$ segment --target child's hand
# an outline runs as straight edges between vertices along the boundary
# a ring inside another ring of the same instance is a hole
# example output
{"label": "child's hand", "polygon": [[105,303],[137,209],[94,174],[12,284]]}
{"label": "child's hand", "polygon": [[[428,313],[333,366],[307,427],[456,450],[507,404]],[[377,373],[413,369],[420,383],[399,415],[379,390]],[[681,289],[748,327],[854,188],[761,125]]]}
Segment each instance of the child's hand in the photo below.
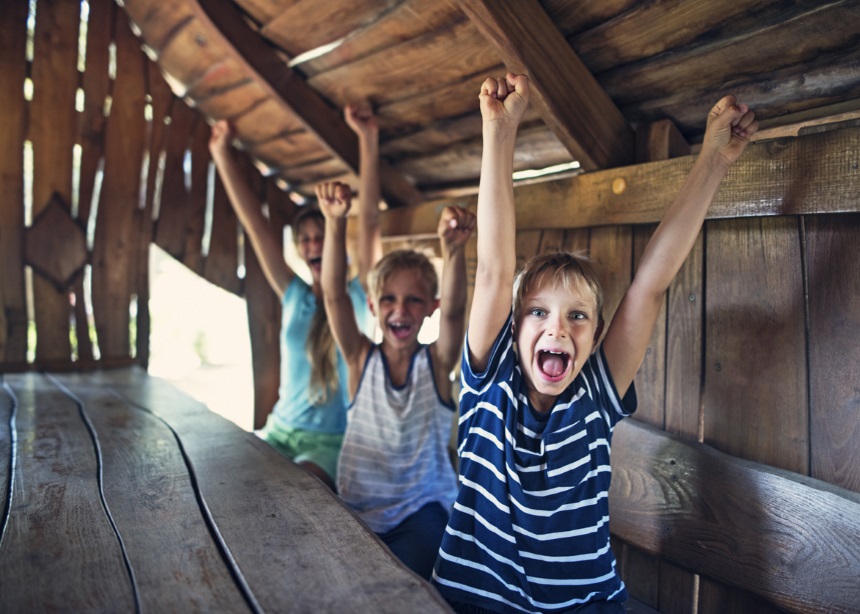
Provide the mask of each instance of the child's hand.
{"label": "child's hand", "polygon": [[325,182],[316,187],[316,193],[320,209],[326,219],[331,219],[342,218],[346,216],[351,206],[351,191],[348,185],[338,182]]}
{"label": "child's hand", "polygon": [[227,120],[219,120],[212,126],[209,144],[210,153],[214,157],[218,154],[222,154],[229,151],[231,142],[233,138],[233,129]]}
{"label": "child's hand", "polygon": [[529,93],[529,80],[527,75],[516,75],[509,72],[506,77],[497,79],[493,78],[486,79],[482,85],[479,98],[483,121],[503,121],[517,127],[528,105]]}
{"label": "child's hand", "polygon": [[450,248],[455,247],[463,246],[474,232],[476,225],[476,216],[464,208],[452,206],[447,206],[442,212],[438,226],[437,233],[441,241]]}
{"label": "child's hand", "polygon": [[724,161],[729,165],[733,163],[740,157],[751,138],[758,130],[758,123],[755,119],[755,115],[746,104],[737,104],[735,97],[730,95],[724,97],[713,107],[708,116],[707,125],[703,145],[703,151],[709,150],[721,156]]}
{"label": "child's hand", "polygon": [[376,118],[371,108],[352,104],[348,104],[344,110],[344,114],[346,122],[353,131],[360,137],[366,137],[378,132],[378,126]]}

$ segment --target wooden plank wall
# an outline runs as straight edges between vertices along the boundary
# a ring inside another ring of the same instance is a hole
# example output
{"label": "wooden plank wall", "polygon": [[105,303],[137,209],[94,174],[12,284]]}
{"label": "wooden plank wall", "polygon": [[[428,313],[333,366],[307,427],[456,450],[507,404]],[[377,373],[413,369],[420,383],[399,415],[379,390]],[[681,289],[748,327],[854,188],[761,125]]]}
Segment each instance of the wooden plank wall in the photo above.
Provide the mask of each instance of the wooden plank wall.
{"label": "wooden plank wall", "polygon": [[[0,138],[0,370],[9,372],[40,368],[64,370],[149,362],[148,251],[153,242],[209,281],[240,296],[246,293],[245,279],[239,273],[238,223],[217,177],[211,199],[211,229],[203,227],[210,196],[209,128],[203,116],[176,98],[130,28],[126,14],[111,0],[90,0],[86,14],[85,61],[80,61],[81,2],[36,2],[32,61],[27,56],[28,3],[16,2],[0,21],[0,77],[3,83],[0,102],[8,123]],[[261,197],[270,202],[271,219],[280,227],[291,220],[292,208],[269,180],[261,184]],[[277,378],[277,344],[264,342],[265,335],[253,335],[255,357],[267,379]],[[277,322],[270,290],[250,292],[251,311],[265,310]],[[32,212],[25,214],[25,145],[32,150]],[[261,389],[259,405],[271,409],[271,392]],[[25,79],[32,80],[32,100],[25,97]],[[249,163],[246,169],[249,181],[260,175]],[[32,268],[32,293],[24,281]],[[207,229],[212,239],[203,244]],[[129,311],[136,303],[136,319]]]}

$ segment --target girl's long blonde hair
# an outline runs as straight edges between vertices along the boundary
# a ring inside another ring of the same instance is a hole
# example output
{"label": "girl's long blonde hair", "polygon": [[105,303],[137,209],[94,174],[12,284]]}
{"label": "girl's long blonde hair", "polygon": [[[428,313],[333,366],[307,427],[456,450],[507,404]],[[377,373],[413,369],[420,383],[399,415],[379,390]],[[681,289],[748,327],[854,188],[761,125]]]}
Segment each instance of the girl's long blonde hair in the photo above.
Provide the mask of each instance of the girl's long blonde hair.
{"label": "girl's long blonde hair", "polygon": [[[325,308],[318,299],[316,309],[309,328],[305,346],[305,352],[311,366],[311,375],[308,393],[310,402],[314,405],[324,405],[339,388],[339,376],[337,368],[337,349],[327,319]],[[298,244],[301,228],[306,223],[314,223],[324,228],[325,218],[317,208],[307,207],[297,214],[293,221],[293,242]]]}

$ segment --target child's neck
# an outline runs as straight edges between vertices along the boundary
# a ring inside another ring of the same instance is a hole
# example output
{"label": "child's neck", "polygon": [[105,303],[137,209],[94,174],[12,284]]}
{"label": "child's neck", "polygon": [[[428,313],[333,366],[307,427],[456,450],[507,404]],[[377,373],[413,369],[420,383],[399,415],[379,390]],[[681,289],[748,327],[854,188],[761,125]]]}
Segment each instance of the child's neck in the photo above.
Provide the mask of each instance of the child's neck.
{"label": "child's neck", "polygon": [[420,345],[417,340],[413,343],[406,347],[396,348],[383,339],[381,346],[381,350],[385,356],[388,367],[390,380],[394,386],[403,386],[406,382],[412,358],[418,349]]}

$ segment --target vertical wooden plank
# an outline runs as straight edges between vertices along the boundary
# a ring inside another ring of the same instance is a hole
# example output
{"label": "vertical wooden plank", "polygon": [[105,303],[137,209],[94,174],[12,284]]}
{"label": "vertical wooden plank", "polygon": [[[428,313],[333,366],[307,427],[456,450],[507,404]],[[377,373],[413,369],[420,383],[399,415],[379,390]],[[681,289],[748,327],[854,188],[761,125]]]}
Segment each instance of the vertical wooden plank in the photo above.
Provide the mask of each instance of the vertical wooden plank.
{"label": "vertical wooden plank", "polygon": [[[252,365],[254,377],[254,429],[262,428],[278,399],[278,392],[280,380],[280,361],[281,297],[276,296],[264,275],[258,260],[250,243],[246,237],[244,249],[246,271],[245,282],[245,294],[252,353]],[[244,162],[247,180],[255,191],[263,198],[263,181],[259,174],[249,162]],[[276,233],[276,240],[282,244],[283,233]],[[243,156],[239,156],[240,164],[247,159]]]}
{"label": "vertical wooden plank", "polygon": [[197,114],[191,133],[189,147],[191,154],[191,188],[188,202],[189,206],[185,234],[184,263],[188,268],[198,274],[202,274],[204,263],[202,248],[207,189],[207,180],[210,158],[208,147],[210,128],[201,115]]}
{"label": "vertical wooden plank", "polygon": [[666,405],[665,430],[695,440],[699,437],[699,412],[701,396],[704,289],[703,275],[704,245],[704,233],[700,232],[689,256],[670,286],[669,292],[667,326],[666,387]]}
{"label": "vertical wooden plank", "polygon": [[562,246],[563,250],[576,254],[588,256],[590,239],[590,232],[588,228],[578,228],[574,229],[566,229]]}
{"label": "vertical wooden plank", "polygon": [[93,441],[82,420],[75,403],[61,392],[42,375],[6,376],[19,402],[17,419],[19,454],[14,477],[14,493],[7,530],[0,548],[0,612],[63,611],[133,611],[135,606],[129,576],[126,570],[119,541],[112,529],[99,497],[98,468]]}
{"label": "vertical wooden plank", "polygon": [[189,143],[189,138],[196,115],[186,104],[177,101],[172,108],[169,127],[167,131],[162,189],[158,217],[154,231],[155,243],[180,262],[184,261],[185,234],[190,198],[186,185],[184,166],[186,153]]}
{"label": "vertical wooden plank", "polygon": [[860,214],[820,216],[806,219],[806,243],[809,307],[810,396],[810,448],[812,476],[847,489],[860,492],[860,407],[860,361],[858,351],[860,330]]}
{"label": "vertical wooden plank", "polygon": [[538,253],[542,254],[562,251],[565,239],[565,231],[560,229],[542,230],[540,245]]}
{"label": "vertical wooden plank", "polygon": [[145,98],[144,64],[138,41],[131,31],[125,13],[118,10],[115,32],[117,66],[122,67],[117,73],[113,91],[111,110],[106,129],[104,175],[98,211],[93,252],[93,274],[92,287],[93,309],[101,358],[129,357],[130,353],[130,319],[129,308],[131,296],[138,281],[138,267],[147,265],[138,262],[140,233],[136,232],[135,223],[140,221],[140,181],[146,130],[144,114]]}
{"label": "vertical wooden plank", "polygon": [[99,439],[103,462],[104,495],[123,541],[135,575],[143,611],[220,611],[239,612],[248,609],[209,530],[198,502],[189,472],[173,434],[163,422],[148,412],[134,407],[111,392],[104,386],[89,383],[88,376],[69,375],[58,378],[83,404],[83,410],[91,421]]}
{"label": "vertical wooden plank", "polygon": [[659,607],[660,569],[659,558],[628,544],[624,544],[625,574],[623,578],[630,595],[645,604],[655,609]]}
{"label": "vertical wooden plank", "polygon": [[704,441],[724,452],[801,474],[808,474],[808,442],[807,373],[804,322],[804,303],[798,217],[722,220],[708,225],[706,276],[706,349],[704,395]]}
{"label": "vertical wooden plank", "polygon": [[760,614],[778,614],[781,610],[760,597],[751,593],[736,590],[709,579],[702,577],[700,584],[700,596],[697,614],[747,614],[751,613]]}
{"label": "vertical wooden plank", "polygon": [[613,315],[630,284],[632,272],[632,234],[630,226],[609,226],[590,229],[590,256],[594,267],[598,274],[604,293],[604,301],[603,314],[606,324],[604,331],[608,328]]}
{"label": "vertical wooden plank", "polygon": [[516,233],[515,245],[516,255],[516,270],[519,271],[523,268],[527,261],[537,254],[540,246],[541,236],[542,231],[538,230],[531,230],[527,231],[520,231]]}
{"label": "vertical wooden plank", "polygon": [[696,602],[695,581],[693,574],[668,563],[664,559],[660,566],[659,610],[663,614],[688,614],[695,611],[694,606]]}
{"label": "vertical wooden plank", "polygon": [[0,24],[0,80],[4,84],[0,91],[0,106],[4,115],[4,135],[0,142],[0,362],[25,362],[27,353],[27,320],[23,261],[24,189],[23,148],[25,136],[25,116],[26,106],[23,91],[26,74],[26,25],[28,10],[26,2],[13,2],[5,6]]}
{"label": "vertical wooden plank", "polygon": [[[34,90],[30,111],[29,135],[33,145],[33,219],[48,205],[54,191],[59,194],[63,202],[71,204],[73,147],[76,133],[75,97],[79,76],[76,68],[80,3],[57,1],[39,2],[35,30],[35,42],[32,75]],[[34,308],[37,334],[36,361],[71,361],[71,351],[69,322],[71,308],[68,294],[65,289],[58,289],[52,282],[38,274],[33,275]]]}
{"label": "vertical wooden plank", "polygon": [[[665,428],[665,393],[666,371],[666,324],[667,303],[664,297],[652,335],[642,364],[634,379],[638,402],[638,408],[634,417],[660,429]],[[633,227],[634,270],[638,267],[648,242],[657,226],[653,225]]]}
{"label": "vertical wooden plank", "polygon": [[215,177],[212,210],[213,215],[210,248],[205,262],[203,276],[211,282],[235,294],[240,294],[242,287],[241,280],[238,276],[238,221],[220,178],[216,172]]}

